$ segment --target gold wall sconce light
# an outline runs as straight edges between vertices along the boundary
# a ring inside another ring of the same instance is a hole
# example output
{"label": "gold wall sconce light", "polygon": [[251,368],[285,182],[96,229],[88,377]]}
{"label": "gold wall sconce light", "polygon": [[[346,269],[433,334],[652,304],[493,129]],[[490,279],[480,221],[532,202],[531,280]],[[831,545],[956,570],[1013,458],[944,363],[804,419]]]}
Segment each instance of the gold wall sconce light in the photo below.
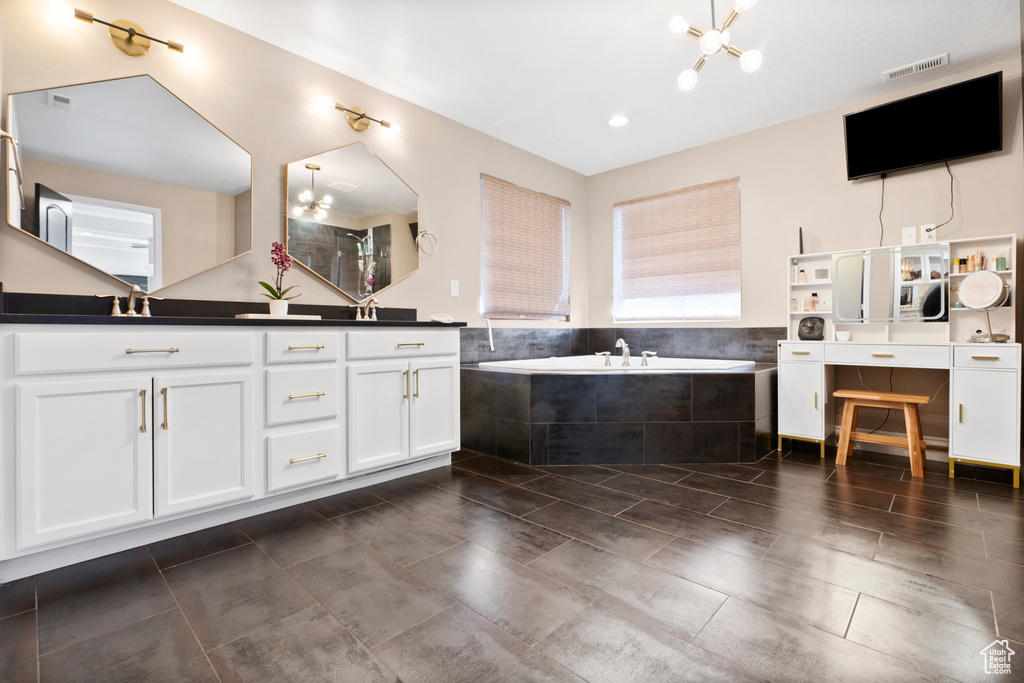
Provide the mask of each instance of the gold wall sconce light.
{"label": "gold wall sconce light", "polygon": [[345,112],[347,122],[352,128],[358,132],[363,132],[368,128],[371,122],[379,123],[383,128],[392,129],[394,125],[390,122],[368,116],[364,109],[357,106],[349,107],[335,103],[334,109]]}
{"label": "gold wall sconce light", "polygon": [[141,56],[147,54],[150,49],[152,41],[165,45],[171,50],[178,53],[185,53],[184,45],[175,41],[163,40],[147,35],[142,27],[131,21],[124,19],[120,19],[110,22],[95,18],[92,13],[76,8],[74,8],[75,18],[88,23],[98,23],[108,27],[108,33],[113,44],[124,53],[131,56]]}

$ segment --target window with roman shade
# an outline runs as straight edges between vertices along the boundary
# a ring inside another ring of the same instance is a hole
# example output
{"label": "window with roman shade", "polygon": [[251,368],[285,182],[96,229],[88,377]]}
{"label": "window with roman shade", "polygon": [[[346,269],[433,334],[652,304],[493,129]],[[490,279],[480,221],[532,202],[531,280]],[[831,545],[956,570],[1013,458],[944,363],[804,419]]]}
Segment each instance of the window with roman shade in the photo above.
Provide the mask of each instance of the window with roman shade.
{"label": "window with roman shade", "polygon": [[690,187],[658,195],[617,203],[613,207],[613,321],[618,322],[703,321],[728,321],[741,319],[740,208],[739,177]]}
{"label": "window with roman shade", "polygon": [[513,319],[568,320],[570,312],[569,293],[569,241],[571,206],[568,201],[524,188],[485,174],[481,174],[482,199],[481,298],[481,317],[485,319]]}

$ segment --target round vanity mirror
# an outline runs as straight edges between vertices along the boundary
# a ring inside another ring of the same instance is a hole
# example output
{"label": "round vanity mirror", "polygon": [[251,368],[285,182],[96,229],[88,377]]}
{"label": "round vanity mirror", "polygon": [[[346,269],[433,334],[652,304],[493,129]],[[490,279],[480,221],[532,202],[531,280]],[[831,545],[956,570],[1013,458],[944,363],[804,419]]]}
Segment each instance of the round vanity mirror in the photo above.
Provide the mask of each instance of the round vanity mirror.
{"label": "round vanity mirror", "polygon": [[959,300],[966,307],[971,309],[985,312],[989,335],[978,338],[982,342],[1007,342],[1010,335],[992,333],[989,311],[1001,307],[1007,300],[1010,288],[1000,275],[992,271],[976,271],[963,279],[959,289]]}
{"label": "round vanity mirror", "polygon": [[419,251],[416,239],[420,233],[418,221],[418,195],[364,144],[360,142],[290,163],[287,167],[287,242],[289,254],[301,265],[354,300],[360,301],[377,293],[419,269]]}
{"label": "round vanity mirror", "polygon": [[251,158],[249,153],[153,78],[145,75],[12,94],[8,102],[8,122],[20,156],[19,173],[25,202],[16,188],[8,193],[7,216],[10,225],[32,235],[67,255],[147,292],[165,288],[251,250]]}

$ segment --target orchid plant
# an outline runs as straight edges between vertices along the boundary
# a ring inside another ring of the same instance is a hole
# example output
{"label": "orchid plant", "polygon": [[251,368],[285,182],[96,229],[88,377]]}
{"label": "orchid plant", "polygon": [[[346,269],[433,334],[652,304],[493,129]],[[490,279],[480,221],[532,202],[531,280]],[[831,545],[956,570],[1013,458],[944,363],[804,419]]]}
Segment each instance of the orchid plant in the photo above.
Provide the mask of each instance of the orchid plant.
{"label": "orchid plant", "polygon": [[277,267],[277,274],[273,285],[260,280],[258,284],[268,291],[260,294],[274,300],[289,300],[301,295],[285,296],[290,290],[294,289],[297,285],[293,285],[283,289],[283,276],[295,263],[293,258],[288,254],[286,245],[276,241],[272,243],[271,256],[272,263]]}

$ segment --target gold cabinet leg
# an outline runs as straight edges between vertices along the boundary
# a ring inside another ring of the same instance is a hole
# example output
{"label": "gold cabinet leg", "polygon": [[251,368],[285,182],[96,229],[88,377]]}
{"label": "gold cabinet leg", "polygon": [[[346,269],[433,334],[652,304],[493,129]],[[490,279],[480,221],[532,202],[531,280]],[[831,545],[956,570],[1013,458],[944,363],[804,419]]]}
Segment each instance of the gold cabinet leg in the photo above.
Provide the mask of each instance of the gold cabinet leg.
{"label": "gold cabinet leg", "polygon": [[1013,467],[1013,485],[1015,489],[1020,489],[1020,467]]}
{"label": "gold cabinet leg", "polygon": [[954,471],[955,461],[952,457],[949,460],[949,478],[952,479],[954,478]]}
{"label": "gold cabinet leg", "polygon": [[820,451],[820,458],[823,459],[825,458],[825,440],[822,440],[817,443],[819,443]]}

